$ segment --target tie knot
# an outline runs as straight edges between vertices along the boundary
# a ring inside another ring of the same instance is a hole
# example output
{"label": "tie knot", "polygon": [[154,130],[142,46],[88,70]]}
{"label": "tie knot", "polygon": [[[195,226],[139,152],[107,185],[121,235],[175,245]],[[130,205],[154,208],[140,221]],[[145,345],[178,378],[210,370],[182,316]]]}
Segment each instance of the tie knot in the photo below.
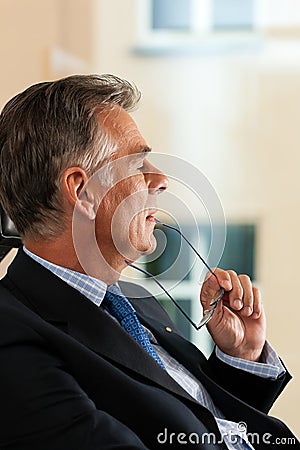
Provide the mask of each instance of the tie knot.
{"label": "tie knot", "polygon": [[112,285],[106,292],[105,296],[102,303],[104,307],[106,307],[110,314],[114,316],[120,322],[129,315],[135,314],[134,308],[116,285]]}

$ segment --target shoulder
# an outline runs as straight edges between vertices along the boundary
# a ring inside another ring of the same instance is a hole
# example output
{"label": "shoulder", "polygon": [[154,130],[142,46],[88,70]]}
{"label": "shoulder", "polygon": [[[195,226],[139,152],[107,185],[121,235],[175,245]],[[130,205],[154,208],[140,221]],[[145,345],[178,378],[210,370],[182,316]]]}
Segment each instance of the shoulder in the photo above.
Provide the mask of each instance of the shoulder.
{"label": "shoulder", "polygon": [[18,315],[18,314],[22,314],[22,310],[26,310],[27,309],[17,298],[11,290],[6,287],[2,281],[0,281],[0,320],[4,318],[8,319],[7,318]]}
{"label": "shoulder", "polygon": [[42,319],[40,318],[31,310],[21,302],[19,301],[17,297],[0,282],[0,346],[7,345],[16,344],[17,342],[21,343],[28,339],[34,341],[36,340],[41,341],[41,337],[37,330],[39,328],[38,324]]}

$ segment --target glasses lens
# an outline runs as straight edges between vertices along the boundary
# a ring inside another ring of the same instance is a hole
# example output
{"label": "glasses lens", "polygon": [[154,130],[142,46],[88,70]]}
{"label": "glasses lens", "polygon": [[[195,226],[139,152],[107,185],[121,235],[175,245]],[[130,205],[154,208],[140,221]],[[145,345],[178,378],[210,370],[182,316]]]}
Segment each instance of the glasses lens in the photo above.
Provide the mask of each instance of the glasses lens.
{"label": "glasses lens", "polygon": [[212,307],[214,308],[208,309],[203,311],[203,316],[201,320],[198,324],[197,329],[199,329],[207,324],[212,317],[215,309],[215,307]]}
{"label": "glasses lens", "polygon": [[209,282],[208,281],[207,279],[204,283],[204,294],[210,298],[209,307],[209,308],[203,310],[203,316],[201,320],[198,325],[198,330],[202,327],[207,324],[212,317],[216,309],[219,302],[222,298],[224,294],[224,289],[220,287],[216,277],[215,276],[216,285],[215,289],[210,288],[206,289],[205,283]]}

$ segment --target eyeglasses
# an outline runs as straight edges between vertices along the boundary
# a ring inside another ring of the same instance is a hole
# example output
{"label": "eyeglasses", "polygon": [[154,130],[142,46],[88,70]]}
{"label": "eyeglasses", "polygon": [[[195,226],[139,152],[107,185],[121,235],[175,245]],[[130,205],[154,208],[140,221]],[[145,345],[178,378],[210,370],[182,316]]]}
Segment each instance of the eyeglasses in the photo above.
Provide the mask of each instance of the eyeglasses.
{"label": "eyeglasses", "polygon": [[202,262],[209,271],[211,275],[215,277],[218,283],[219,287],[213,294],[211,300],[209,304],[209,308],[203,311],[203,316],[198,325],[194,322],[191,319],[182,308],[169,293],[157,278],[146,270],[139,267],[125,260],[125,263],[129,266],[141,272],[154,280],[156,283],[164,292],[174,304],[181,312],[188,321],[196,330],[200,329],[208,323],[212,317],[220,301],[224,295],[224,289],[220,287],[218,279],[216,275],[194,246],[179,229],[175,227],[155,219],[156,223],[157,224],[170,229],[178,233],[181,237],[190,247]]}

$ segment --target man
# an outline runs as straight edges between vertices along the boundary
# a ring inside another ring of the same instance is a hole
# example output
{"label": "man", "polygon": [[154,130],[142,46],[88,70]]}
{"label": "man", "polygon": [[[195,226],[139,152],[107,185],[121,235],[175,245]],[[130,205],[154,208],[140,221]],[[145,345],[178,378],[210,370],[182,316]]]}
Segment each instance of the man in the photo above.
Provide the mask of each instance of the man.
{"label": "man", "polygon": [[0,117],[0,166],[1,180],[0,201],[22,236],[24,245],[14,260],[0,286],[1,417],[0,448],[17,450],[108,449],[182,448],[225,449],[283,448],[289,438],[290,448],[299,446],[289,429],[277,419],[267,416],[267,412],[291,377],[265,339],[265,317],[259,292],[246,276],[216,269],[216,277],[208,277],[201,291],[201,304],[209,310],[212,294],[221,286],[225,292],[208,326],[217,347],[208,362],[195,346],[185,340],[156,300],[140,286],[117,282],[127,262],[155,249],[154,235],[156,196],[167,188],[168,178],[146,160],[149,148],[128,112],[139,101],[139,92],[130,83],[113,76],[86,76],[82,75],[35,85],[13,98],[5,107]]}

